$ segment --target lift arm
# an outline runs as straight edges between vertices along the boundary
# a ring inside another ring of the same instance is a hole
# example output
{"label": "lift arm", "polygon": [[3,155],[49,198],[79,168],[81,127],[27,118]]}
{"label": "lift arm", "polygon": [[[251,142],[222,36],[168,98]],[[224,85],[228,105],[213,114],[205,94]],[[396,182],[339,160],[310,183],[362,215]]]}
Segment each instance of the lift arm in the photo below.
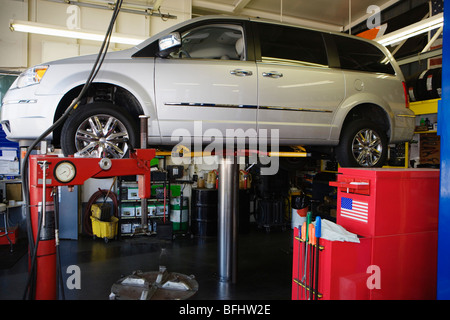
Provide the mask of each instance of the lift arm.
{"label": "lift arm", "polygon": [[[87,158],[66,157],[62,158],[53,155],[34,155],[30,157],[30,172],[33,172],[30,176],[30,183],[32,187],[43,187],[44,182],[42,178],[44,170],[39,164],[45,162],[48,166],[45,171],[46,175],[45,187],[82,185],[88,178],[101,178],[118,176],[137,175],[139,184],[139,198],[149,198],[151,190],[150,187],[150,162],[155,156],[155,149],[136,149],[127,159]],[[66,169],[59,169],[62,164],[68,165]],[[64,170],[74,170],[70,172]]]}

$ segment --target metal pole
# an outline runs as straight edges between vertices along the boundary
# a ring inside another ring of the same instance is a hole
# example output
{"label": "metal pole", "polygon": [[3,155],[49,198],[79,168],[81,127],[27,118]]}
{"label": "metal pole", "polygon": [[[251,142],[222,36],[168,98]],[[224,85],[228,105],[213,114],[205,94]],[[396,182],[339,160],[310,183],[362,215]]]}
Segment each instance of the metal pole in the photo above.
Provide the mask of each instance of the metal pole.
{"label": "metal pole", "polygon": [[235,168],[233,170],[232,180],[233,200],[232,223],[232,250],[231,254],[232,264],[232,283],[237,283],[237,265],[238,243],[238,229],[239,207],[239,166],[237,161],[237,157],[235,155],[234,160],[234,164]]}
{"label": "metal pole", "polygon": [[[45,228],[46,220],[46,193],[42,191],[42,227]],[[42,164],[43,177],[42,180],[42,188],[45,192],[46,188],[46,177],[47,161],[43,161]]]}
{"label": "metal pole", "polygon": [[[140,120],[140,148],[143,149],[147,149],[148,145],[148,119],[149,117],[145,115],[141,115],[139,116]],[[142,200],[141,198],[141,227],[143,231],[148,230],[148,203],[147,199],[143,198]]]}
{"label": "metal pole", "polygon": [[[441,162],[440,169],[440,187],[439,210],[438,243],[437,288],[437,300],[450,300],[450,256],[447,251],[450,245],[450,235],[448,231],[450,227],[450,195],[448,191],[450,187],[450,127],[445,125],[450,115],[450,90],[450,23],[444,23],[443,44],[442,77],[442,97],[438,111],[438,121],[440,124],[438,127],[438,134],[440,137],[440,158]],[[444,2],[444,21],[450,21],[450,2]]]}
{"label": "metal pole", "polygon": [[237,275],[237,223],[238,201],[238,166],[235,157],[224,157],[220,159],[219,166],[218,208],[218,240],[219,268],[219,280],[222,282],[231,282],[235,284]]}

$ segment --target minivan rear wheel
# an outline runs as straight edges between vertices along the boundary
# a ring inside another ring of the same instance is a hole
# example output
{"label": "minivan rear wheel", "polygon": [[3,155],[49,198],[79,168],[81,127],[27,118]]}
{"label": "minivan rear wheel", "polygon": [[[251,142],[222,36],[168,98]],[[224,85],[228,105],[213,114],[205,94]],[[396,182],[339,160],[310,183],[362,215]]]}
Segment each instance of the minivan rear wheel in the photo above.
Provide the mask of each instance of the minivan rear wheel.
{"label": "minivan rear wheel", "polygon": [[372,122],[367,120],[355,120],[345,127],[341,137],[339,146],[336,149],[336,157],[341,167],[382,167],[387,158],[387,154],[388,142],[386,134],[379,126]]}
{"label": "minivan rear wheel", "polygon": [[64,155],[72,155],[76,154],[82,157],[117,158],[122,158],[127,155],[129,149],[129,145],[136,146],[137,136],[137,126],[130,116],[122,109],[111,103],[94,103],[81,106],[66,120],[62,129],[61,138],[61,147]]}

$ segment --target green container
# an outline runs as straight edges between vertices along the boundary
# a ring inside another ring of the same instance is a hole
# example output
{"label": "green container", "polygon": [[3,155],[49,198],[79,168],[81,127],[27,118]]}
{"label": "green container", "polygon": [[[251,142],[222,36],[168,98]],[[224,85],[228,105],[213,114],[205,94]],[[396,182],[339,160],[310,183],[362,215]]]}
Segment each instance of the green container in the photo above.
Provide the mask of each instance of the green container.
{"label": "green container", "polygon": [[[170,194],[172,197],[176,197],[180,196],[181,192],[181,186],[179,185],[171,185],[170,188]],[[155,184],[151,186],[151,193],[152,197],[156,196],[156,189],[162,188],[165,186],[161,184]]]}
{"label": "green container", "polygon": [[188,229],[189,214],[188,203],[188,198],[184,197],[182,206],[180,206],[180,197],[176,197],[171,199],[170,208],[170,220],[173,224],[173,231],[187,231]]}

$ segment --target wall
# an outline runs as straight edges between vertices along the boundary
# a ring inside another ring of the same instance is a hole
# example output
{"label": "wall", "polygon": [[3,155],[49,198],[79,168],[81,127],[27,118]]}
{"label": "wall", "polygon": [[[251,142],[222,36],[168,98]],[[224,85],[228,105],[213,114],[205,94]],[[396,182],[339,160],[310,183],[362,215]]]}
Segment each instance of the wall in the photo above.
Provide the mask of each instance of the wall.
{"label": "wall", "polygon": [[27,38],[26,34],[15,32],[10,32],[9,25],[11,19],[27,20],[28,12],[28,0],[2,0],[0,14],[0,69],[6,69],[23,68],[27,67]]}
{"label": "wall", "polygon": [[[74,56],[95,53],[99,52],[100,42],[73,39],[16,32],[9,31],[9,23],[11,19],[24,20],[64,27],[67,27],[67,22],[74,13],[67,13],[68,4],[52,2],[47,0],[2,0],[2,10],[0,10],[0,69],[22,69],[48,61]],[[120,12],[115,27],[115,32],[145,37],[155,34],[175,24],[191,18],[191,0],[164,0],[160,9],[162,13],[170,13],[178,18],[164,21],[159,17],[151,17],[134,13]],[[79,25],[81,29],[94,31],[105,32],[112,15],[112,10],[84,7],[80,6],[79,17]],[[110,44],[110,51],[125,49],[128,45]],[[125,1],[124,8],[126,3],[133,3],[133,1]],[[146,1],[151,6],[153,1]],[[136,3],[145,3],[144,0]]]}

